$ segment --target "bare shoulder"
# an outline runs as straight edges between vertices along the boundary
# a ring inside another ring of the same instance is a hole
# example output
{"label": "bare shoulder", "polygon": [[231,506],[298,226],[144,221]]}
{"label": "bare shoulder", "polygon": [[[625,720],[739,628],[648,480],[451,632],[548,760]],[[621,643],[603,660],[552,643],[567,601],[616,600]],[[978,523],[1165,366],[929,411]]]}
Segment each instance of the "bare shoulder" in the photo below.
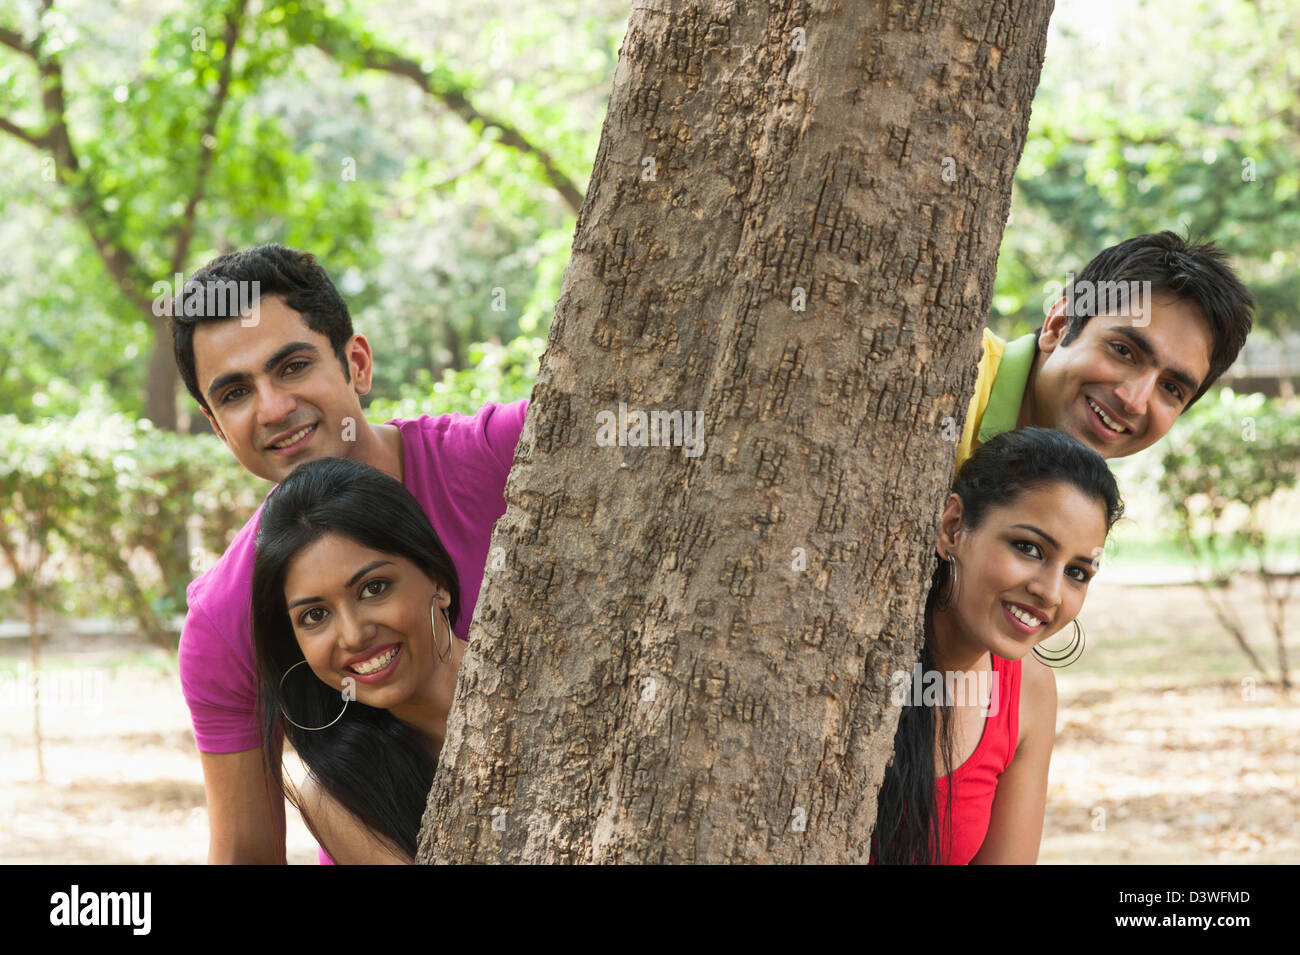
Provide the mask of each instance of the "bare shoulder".
{"label": "bare shoulder", "polygon": [[308,773],[297,787],[305,808],[309,810],[318,808],[325,794],[314,776]]}
{"label": "bare shoulder", "polygon": [[1021,678],[1019,743],[1045,741],[1049,747],[1054,738],[1057,706],[1057,692],[1054,670],[1043,663],[1031,652],[1022,659]]}

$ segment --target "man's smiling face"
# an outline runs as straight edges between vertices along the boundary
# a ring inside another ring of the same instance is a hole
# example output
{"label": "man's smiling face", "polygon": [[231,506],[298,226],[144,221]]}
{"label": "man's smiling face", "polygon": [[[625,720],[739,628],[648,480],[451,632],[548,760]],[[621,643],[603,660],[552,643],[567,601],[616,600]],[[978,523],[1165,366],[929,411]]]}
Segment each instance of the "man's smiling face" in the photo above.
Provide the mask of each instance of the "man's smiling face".
{"label": "man's smiling face", "polygon": [[1163,437],[1199,389],[1209,372],[1212,340],[1209,324],[1195,304],[1156,293],[1142,316],[1143,325],[1132,318],[1105,314],[1092,317],[1069,345],[1062,344],[1070,322],[1060,305],[1048,316],[1040,337],[1038,366],[1030,384],[1028,424],[1059,429],[1107,458],[1123,457],[1145,449]]}
{"label": "man's smiling face", "polygon": [[193,339],[197,383],[212,412],[204,410],[218,435],[248,472],[277,483],[302,463],[321,457],[352,457],[357,442],[344,439],[345,417],[362,422],[359,397],[369,391],[372,366],[369,345],[361,335],[354,335],[344,350],[349,361],[349,381],[326,336],[311,330],[301,316],[276,296],[261,300],[257,324],[245,326],[235,319],[205,322],[196,327]]}

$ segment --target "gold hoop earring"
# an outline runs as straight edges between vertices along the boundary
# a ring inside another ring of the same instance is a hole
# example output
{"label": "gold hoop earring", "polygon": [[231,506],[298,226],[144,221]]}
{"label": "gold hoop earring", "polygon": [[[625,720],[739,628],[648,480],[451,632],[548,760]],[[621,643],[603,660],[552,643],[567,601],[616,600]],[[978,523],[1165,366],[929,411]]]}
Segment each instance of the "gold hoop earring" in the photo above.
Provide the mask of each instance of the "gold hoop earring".
{"label": "gold hoop earring", "polygon": [[946,556],[949,567],[949,576],[948,585],[938,600],[937,605],[938,609],[943,610],[947,610],[955,593],[957,578],[957,566],[955,558],[951,553]]}
{"label": "gold hoop earring", "polygon": [[1067,667],[1081,658],[1085,646],[1086,634],[1076,617],[1073,622],[1075,632],[1073,640],[1069,646],[1060,650],[1052,650],[1042,651],[1036,644],[1033,650],[1035,656],[1046,665],[1053,668],[1062,668]]}
{"label": "gold hoop earring", "polygon": [[453,642],[454,637],[449,618],[445,608],[437,608],[441,609],[444,620],[447,624],[448,634],[448,644],[445,657],[437,648],[436,637],[436,619],[434,622],[434,639],[435,651],[441,663],[448,663],[452,659],[453,651]]}
{"label": "gold hoop earring", "polygon": [[297,667],[308,663],[305,659],[292,665],[283,675],[279,684],[281,700],[280,709],[282,715],[285,720],[297,728],[308,731],[319,731],[329,728],[339,721],[345,712],[350,698],[346,690],[343,693],[343,708],[333,720],[323,726],[315,727],[309,727],[298,723],[289,716],[283,704],[283,688],[284,682],[288,675]]}

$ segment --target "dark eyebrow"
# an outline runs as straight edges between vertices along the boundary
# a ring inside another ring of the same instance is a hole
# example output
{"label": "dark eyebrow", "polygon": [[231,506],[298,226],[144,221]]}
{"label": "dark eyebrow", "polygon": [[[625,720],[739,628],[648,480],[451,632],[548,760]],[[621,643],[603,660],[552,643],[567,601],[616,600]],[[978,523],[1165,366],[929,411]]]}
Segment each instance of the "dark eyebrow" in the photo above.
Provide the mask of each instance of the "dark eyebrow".
{"label": "dark eyebrow", "polygon": [[[307,342],[292,342],[277,350],[264,364],[263,371],[268,374],[287,357],[294,352],[304,351],[311,353],[313,357],[319,356],[319,348]],[[251,379],[251,375],[246,372],[229,372],[215,378],[208,388],[208,396],[210,400],[215,401],[217,393],[228,385],[246,381]]]}
{"label": "dark eyebrow", "polygon": [[[362,577],[378,567],[393,563],[387,560],[378,560],[364,566],[359,570],[346,582],[345,586],[350,588]],[[323,602],[325,598],[318,596],[296,599],[285,608],[291,610],[300,605],[311,603]]]}
{"label": "dark eyebrow", "polygon": [[1036,526],[1025,524],[1015,524],[1014,527],[1026,529],[1031,531],[1043,538],[1054,547],[1059,548],[1059,543],[1051,536]]}
{"label": "dark eyebrow", "polygon": [[[1017,524],[1012,527],[1027,529],[1040,536],[1048,542],[1053,547],[1059,549],[1060,545],[1054,538],[1041,529],[1035,526],[1026,524]],[[1073,559],[1094,567],[1099,567],[1099,563],[1092,557],[1077,556]]]}
{"label": "dark eyebrow", "polygon": [[[1126,336],[1139,350],[1143,352],[1151,363],[1159,367],[1161,363],[1149,338],[1144,334],[1136,329],[1124,326],[1111,326],[1108,331]],[[1170,366],[1162,369],[1193,393],[1199,388],[1199,384],[1192,376],[1182,369]]]}

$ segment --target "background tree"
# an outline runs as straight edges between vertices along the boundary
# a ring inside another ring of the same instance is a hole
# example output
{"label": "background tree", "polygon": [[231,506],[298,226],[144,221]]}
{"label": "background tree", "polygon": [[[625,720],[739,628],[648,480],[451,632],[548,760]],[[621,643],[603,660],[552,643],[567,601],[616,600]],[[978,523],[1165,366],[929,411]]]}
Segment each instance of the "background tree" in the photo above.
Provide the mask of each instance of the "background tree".
{"label": "background tree", "polygon": [[[760,6],[680,1],[632,10],[586,201],[494,543],[421,840],[420,861],[864,861],[897,716],[888,705],[888,674],[914,661],[940,501],[954,455],[941,430],[969,399],[1003,223],[1044,50],[1050,3],[949,4],[776,2]],[[703,448],[597,445],[598,416],[626,407],[702,419]]]}
{"label": "background tree", "polygon": [[1263,606],[1273,647],[1280,687],[1291,689],[1286,641],[1285,610],[1300,570],[1294,566],[1295,548],[1284,538],[1286,502],[1300,480],[1300,402],[1264,399],[1263,395],[1238,396],[1225,388],[1211,401],[1192,410],[1195,426],[1173,435],[1160,450],[1154,478],[1166,507],[1163,517],[1200,572],[1195,579],[1215,618],[1262,676],[1268,671],[1251,646],[1248,629],[1227,585],[1236,577],[1253,573],[1261,585],[1262,595],[1251,594],[1252,602]]}
{"label": "background tree", "polygon": [[1097,251],[1134,234],[1170,229],[1216,240],[1230,251],[1258,302],[1257,327],[1266,337],[1296,329],[1300,278],[1300,6],[1285,0],[1144,0],[1136,3],[1089,5],[1075,17],[1055,20],[1044,78],[1036,97],[1027,145],[1017,175],[1011,222],[1004,235],[991,325],[1009,335],[1041,326],[1048,283],[1065,284],[1067,271],[1078,272]]}
{"label": "background tree", "polygon": [[[420,369],[461,368],[473,342],[513,337],[552,308],[585,166],[594,149],[595,123],[571,108],[603,103],[604,59],[534,70],[536,56],[509,63],[510,46],[499,25],[485,31],[477,70],[458,66],[460,55],[480,52],[453,34],[433,50],[413,43],[418,59],[381,37],[345,4],[224,0],[154,5],[155,20],[143,31],[104,0],[39,0],[0,13],[0,151],[14,183],[3,198],[5,246],[28,246],[0,275],[13,315],[14,346],[0,363],[0,393],[7,409],[26,415],[76,410],[65,359],[70,342],[123,409],[175,428],[178,380],[164,319],[155,313],[156,282],[169,282],[222,251],[272,241],[310,249],[328,263],[356,312],[379,316],[365,331],[382,342],[379,387],[392,393]],[[608,21],[590,14],[534,18],[533,30],[564,29],[584,53],[607,44]],[[492,2],[474,13],[485,24],[502,22]],[[507,110],[492,80],[512,89]],[[475,195],[439,200],[471,184]],[[558,103],[538,91],[548,85],[562,96]],[[461,29],[475,18],[460,12]]]}

